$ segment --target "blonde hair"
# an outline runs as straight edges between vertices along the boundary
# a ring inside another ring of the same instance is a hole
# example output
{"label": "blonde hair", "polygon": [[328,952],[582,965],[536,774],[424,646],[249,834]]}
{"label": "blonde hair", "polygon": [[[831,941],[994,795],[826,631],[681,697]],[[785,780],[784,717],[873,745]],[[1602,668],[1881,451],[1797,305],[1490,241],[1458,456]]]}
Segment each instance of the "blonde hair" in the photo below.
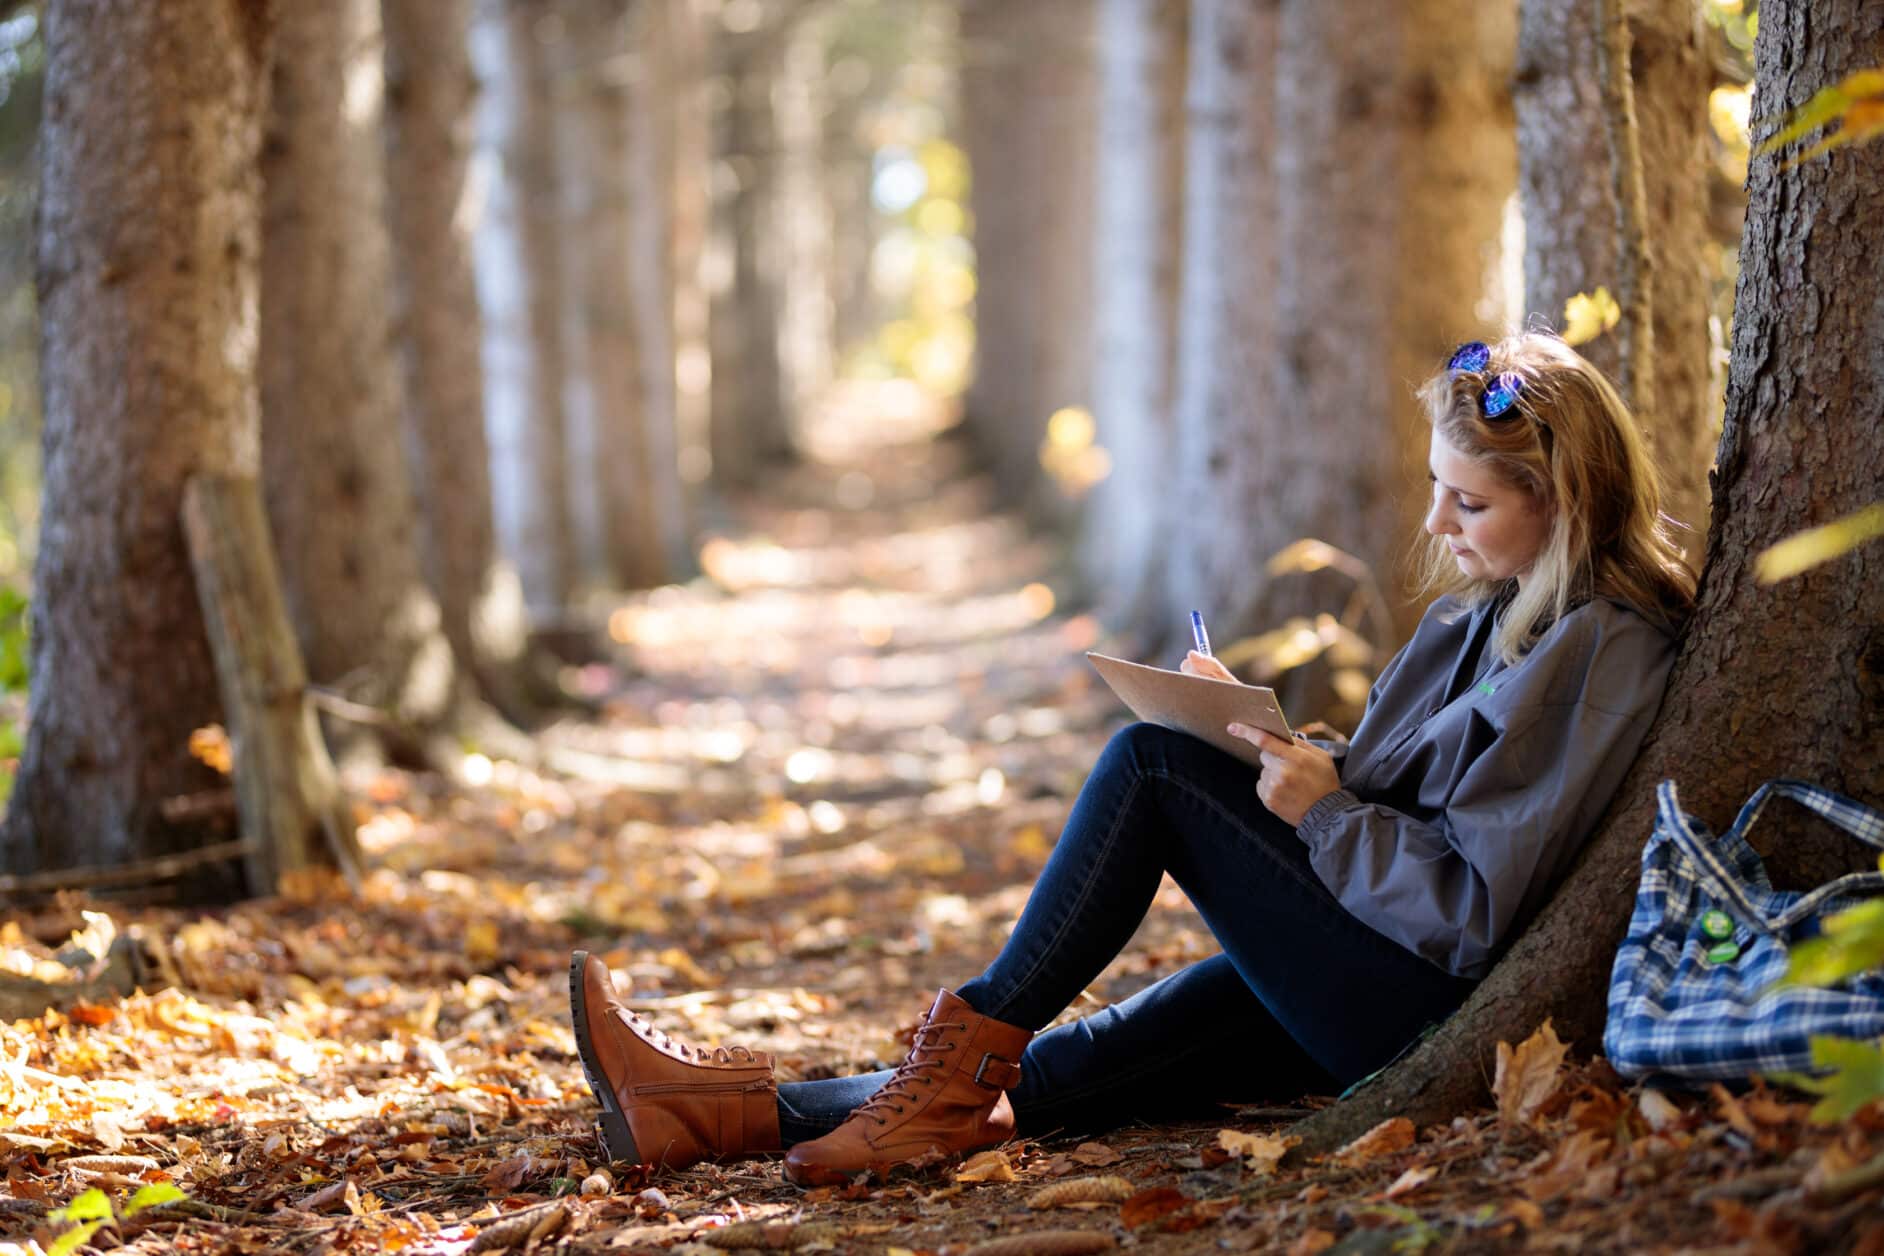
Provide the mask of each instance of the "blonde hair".
{"label": "blonde hair", "polygon": [[[1694,609],[1696,580],[1675,538],[1676,523],[1661,512],[1662,483],[1634,418],[1602,373],[1555,335],[1527,331],[1490,344],[1490,361],[1479,371],[1440,371],[1418,390],[1428,421],[1452,447],[1510,485],[1529,493],[1549,517],[1547,535],[1521,589],[1512,580],[1477,580],[1461,574],[1442,537],[1433,537],[1420,563],[1422,592],[1454,592],[1470,605],[1511,595],[1492,642],[1500,657],[1512,664],[1569,609],[1599,595],[1625,603],[1672,632],[1678,632]],[[1485,419],[1479,406],[1485,387],[1507,372],[1522,381],[1516,406],[1498,419]]]}

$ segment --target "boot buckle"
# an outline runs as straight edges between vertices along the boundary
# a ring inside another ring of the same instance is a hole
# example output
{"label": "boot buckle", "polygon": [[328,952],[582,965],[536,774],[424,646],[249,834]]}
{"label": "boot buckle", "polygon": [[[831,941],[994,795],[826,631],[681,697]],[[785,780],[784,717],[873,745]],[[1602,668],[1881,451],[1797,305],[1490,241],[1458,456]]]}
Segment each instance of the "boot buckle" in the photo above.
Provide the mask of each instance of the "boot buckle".
{"label": "boot buckle", "polygon": [[1006,1060],[988,1052],[982,1057],[973,1079],[976,1084],[988,1089],[1005,1091],[1019,1084],[1021,1073],[1020,1064]]}

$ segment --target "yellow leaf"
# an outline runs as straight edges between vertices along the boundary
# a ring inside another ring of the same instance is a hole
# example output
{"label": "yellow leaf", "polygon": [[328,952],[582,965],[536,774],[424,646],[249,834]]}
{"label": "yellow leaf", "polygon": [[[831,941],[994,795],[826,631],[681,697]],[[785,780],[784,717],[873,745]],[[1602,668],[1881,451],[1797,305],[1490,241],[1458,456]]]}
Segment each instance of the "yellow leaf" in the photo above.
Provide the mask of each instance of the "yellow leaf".
{"label": "yellow leaf", "polygon": [[222,775],[230,775],[232,771],[232,753],[231,744],[226,732],[218,723],[195,729],[189,736],[188,749],[193,756]]}
{"label": "yellow leaf", "polygon": [[497,925],[488,921],[473,921],[465,927],[464,946],[467,958],[475,965],[481,967],[493,964],[499,956],[501,941]]}
{"label": "yellow leaf", "polygon": [[1292,1135],[1256,1134],[1222,1128],[1218,1135],[1218,1146],[1224,1150],[1243,1158],[1248,1169],[1260,1175],[1266,1175],[1274,1172],[1280,1160],[1291,1148],[1300,1142],[1300,1138]]}
{"label": "yellow leaf", "polygon": [[1011,1182],[1017,1180],[1017,1176],[1005,1155],[998,1150],[988,1150],[975,1155],[965,1162],[955,1174],[955,1181],[972,1183],[989,1182]]}
{"label": "yellow leaf", "polygon": [[1267,575],[1278,575],[1298,572],[1311,573],[1334,564],[1340,553],[1335,547],[1314,538],[1302,538],[1290,544],[1270,558],[1266,566]]}
{"label": "yellow leaf", "polygon": [[1884,534],[1884,501],[1871,505],[1830,523],[1794,534],[1767,548],[1755,560],[1757,577],[1762,584],[1772,584],[1840,556],[1866,542]]}
{"label": "yellow leaf", "polygon": [[1429,1182],[1437,1173],[1437,1169],[1430,1166],[1415,1165],[1404,1171],[1385,1191],[1384,1198],[1391,1200],[1412,1192]]}
{"label": "yellow leaf", "polygon": [[1600,285],[1592,294],[1578,292],[1566,301],[1564,312],[1565,325],[1561,338],[1568,344],[1574,346],[1589,342],[1616,325],[1621,313],[1619,305],[1606,287]]}
{"label": "yellow leaf", "polygon": [[1549,1018],[1537,1031],[1514,1050],[1505,1042],[1498,1043],[1493,1090],[1501,1120],[1510,1123],[1526,1123],[1557,1088],[1568,1045],[1558,1039]]}

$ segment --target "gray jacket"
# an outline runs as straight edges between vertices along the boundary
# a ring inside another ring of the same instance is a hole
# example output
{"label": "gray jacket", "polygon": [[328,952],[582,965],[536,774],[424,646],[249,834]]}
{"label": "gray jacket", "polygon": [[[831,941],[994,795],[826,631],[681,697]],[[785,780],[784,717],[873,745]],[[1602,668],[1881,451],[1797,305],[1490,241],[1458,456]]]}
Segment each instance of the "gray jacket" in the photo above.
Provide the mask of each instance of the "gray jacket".
{"label": "gray jacket", "polygon": [[1332,745],[1343,788],[1317,801],[1296,829],[1321,880],[1352,915],[1449,972],[1476,979],[1488,971],[1511,924],[1541,905],[1611,800],[1657,711],[1674,655],[1674,642],[1664,631],[1624,604],[1599,598],[1567,612],[1515,665],[1506,666],[1488,646],[1498,607],[1488,602],[1472,610],[1445,596],[1430,606],[1413,638],[1390,662],[1373,687],[1362,721],[1345,753]]}

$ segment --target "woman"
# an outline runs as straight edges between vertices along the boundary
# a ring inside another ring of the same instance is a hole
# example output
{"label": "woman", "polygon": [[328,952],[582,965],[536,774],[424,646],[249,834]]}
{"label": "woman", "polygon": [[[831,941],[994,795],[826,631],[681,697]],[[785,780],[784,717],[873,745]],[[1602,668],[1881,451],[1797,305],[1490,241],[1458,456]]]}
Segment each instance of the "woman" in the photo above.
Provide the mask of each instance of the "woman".
{"label": "woman", "polygon": [[[786,1175],[801,1185],[836,1183],[997,1143],[1021,1130],[1081,1132],[1202,1113],[1215,1104],[1339,1090],[1379,1068],[1463,1001],[1520,921],[1541,906],[1608,804],[1656,712],[1695,585],[1659,511],[1660,490],[1634,422],[1604,377],[1557,338],[1531,334],[1462,346],[1420,394],[1431,428],[1428,586],[1445,590],[1379,678],[1351,743],[1291,742],[1232,724],[1262,752],[1260,772],[1196,739],[1143,723],[1121,730],[1102,753],[1012,934],[985,973],[937,997],[904,1062],[892,1072],[775,1086],[769,1057],[737,1046],[705,1051],[675,1043],[621,1006],[601,962],[578,952],[572,965],[573,1019],[608,1156],[674,1165],[787,1147]],[[1223,949],[1118,1005],[1034,1038],[1127,944],[1167,870],[1183,886]],[[1192,652],[1183,670],[1232,679],[1214,659]]]}

